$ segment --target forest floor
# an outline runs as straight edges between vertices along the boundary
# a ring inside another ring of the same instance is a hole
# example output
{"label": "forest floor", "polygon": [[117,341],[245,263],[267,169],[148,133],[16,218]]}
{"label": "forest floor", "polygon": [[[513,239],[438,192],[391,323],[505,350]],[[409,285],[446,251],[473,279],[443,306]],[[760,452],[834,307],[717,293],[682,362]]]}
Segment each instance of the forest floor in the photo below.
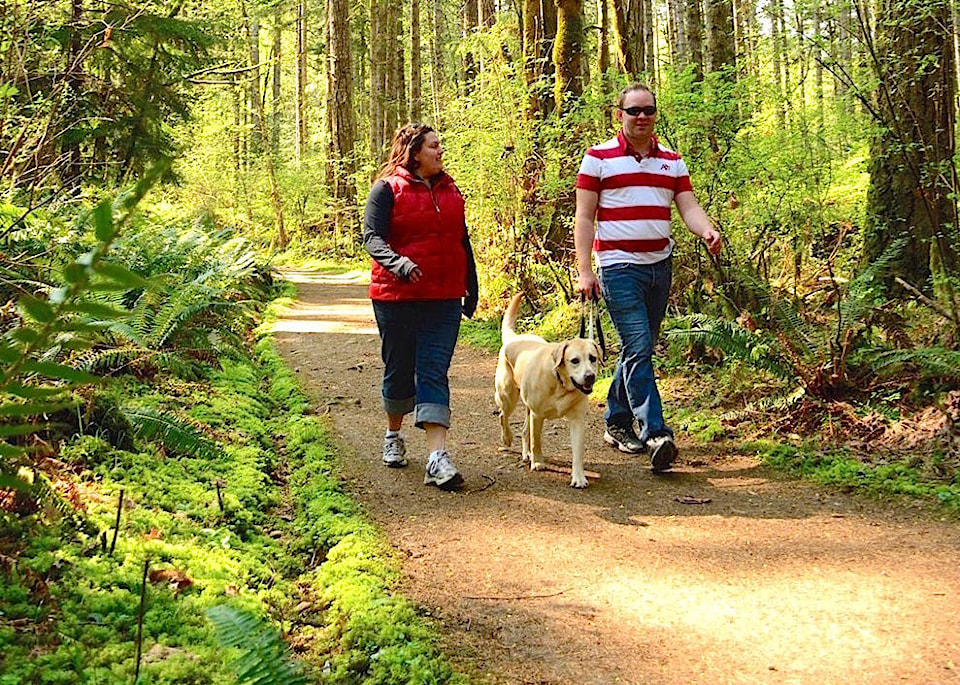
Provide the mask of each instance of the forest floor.
{"label": "forest floor", "polygon": [[[336,433],[346,488],[360,501],[403,558],[401,591],[440,624],[443,648],[456,668],[478,682],[516,684],[707,683],[890,684],[960,683],[960,525],[925,507],[906,507],[821,488],[789,478],[722,443],[699,446],[679,435],[680,461],[670,474],[654,476],[645,459],[619,453],[602,443],[602,408],[591,411],[586,467],[599,474],[585,491],[570,488],[568,474],[528,471],[517,452],[498,451],[499,427],[492,395],[496,356],[459,345],[450,372],[453,417],[447,445],[466,480],[461,492],[446,493],[422,484],[426,450],[422,431],[406,425],[409,467],[397,470],[385,469],[379,461],[385,423],[379,399],[382,369],[377,332],[365,286],[358,277],[289,272],[299,291],[298,301],[283,313],[274,330],[278,347],[320,413],[328,413]],[[567,430],[563,422],[547,422],[544,452],[553,462],[570,463]]]}

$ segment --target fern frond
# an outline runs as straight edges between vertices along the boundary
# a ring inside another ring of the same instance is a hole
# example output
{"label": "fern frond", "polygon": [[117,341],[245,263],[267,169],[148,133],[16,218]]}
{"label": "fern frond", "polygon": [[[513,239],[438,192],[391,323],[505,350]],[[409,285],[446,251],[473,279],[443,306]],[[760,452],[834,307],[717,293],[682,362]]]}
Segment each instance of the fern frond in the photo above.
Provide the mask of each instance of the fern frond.
{"label": "fern frond", "polygon": [[150,408],[137,407],[135,408],[123,408],[122,413],[134,428],[138,436],[146,440],[159,442],[167,449],[173,452],[208,459],[216,458],[220,451],[215,443],[209,440],[189,424],[174,417]]}
{"label": "fern frond", "polygon": [[703,315],[695,315],[679,320],[690,323],[690,328],[670,330],[666,335],[672,338],[691,339],[721,350],[726,354],[742,361],[751,367],[761,369],[782,380],[796,381],[798,376],[797,372],[787,359],[775,351],[777,347],[775,343],[758,334],[750,332],[734,322],[721,319],[716,319]]}
{"label": "fern frond", "polygon": [[924,347],[911,350],[898,350],[882,352],[874,356],[871,361],[871,365],[874,371],[878,373],[894,365],[908,364],[916,369],[925,377],[932,377],[942,379],[960,380],[960,351],[939,347]]}
{"label": "fern frond", "polygon": [[288,646],[271,626],[251,613],[223,605],[217,605],[207,610],[207,616],[216,629],[218,640],[222,645],[240,650],[240,654],[233,664],[238,676],[238,682],[242,685],[305,685],[307,681],[303,665],[294,659]]}
{"label": "fern frond", "polygon": [[890,269],[895,259],[899,257],[907,243],[907,238],[900,237],[889,244],[880,256],[860,272],[849,284],[840,305],[840,311],[841,323],[844,328],[849,328],[862,320],[862,318],[876,306],[873,300],[881,288],[881,279]]}

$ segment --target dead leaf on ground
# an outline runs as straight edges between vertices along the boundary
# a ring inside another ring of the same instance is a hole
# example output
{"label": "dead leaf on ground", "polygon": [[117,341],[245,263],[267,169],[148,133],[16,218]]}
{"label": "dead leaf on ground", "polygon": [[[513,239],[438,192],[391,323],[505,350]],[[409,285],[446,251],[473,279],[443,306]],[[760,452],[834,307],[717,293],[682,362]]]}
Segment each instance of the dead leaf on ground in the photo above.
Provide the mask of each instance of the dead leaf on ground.
{"label": "dead leaf on ground", "polygon": [[675,497],[674,500],[675,501],[682,504],[693,505],[697,505],[710,503],[713,500],[710,498],[701,498],[687,495],[683,496]]}
{"label": "dead leaf on ground", "polygon": [[157,584],[167,582],[174,593],[177,594],[194,583],[186,574],[179,570],[175,569],[155,569],[150,571],[148,576],[151,583]]}

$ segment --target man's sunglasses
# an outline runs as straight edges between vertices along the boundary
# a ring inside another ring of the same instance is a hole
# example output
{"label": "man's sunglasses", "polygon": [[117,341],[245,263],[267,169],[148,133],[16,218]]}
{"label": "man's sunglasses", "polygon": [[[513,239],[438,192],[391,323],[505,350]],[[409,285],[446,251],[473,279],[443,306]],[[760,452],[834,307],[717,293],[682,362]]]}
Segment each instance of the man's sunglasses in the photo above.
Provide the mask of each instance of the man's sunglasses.
{"label": "man's sunglasses", "polygon": [[622,111],[631,116],[637,116],[642,113],[648,116],[653,116],[657,111],[657,105],[651,105],[649,106],[634,106],[626,108],[618,108]]}

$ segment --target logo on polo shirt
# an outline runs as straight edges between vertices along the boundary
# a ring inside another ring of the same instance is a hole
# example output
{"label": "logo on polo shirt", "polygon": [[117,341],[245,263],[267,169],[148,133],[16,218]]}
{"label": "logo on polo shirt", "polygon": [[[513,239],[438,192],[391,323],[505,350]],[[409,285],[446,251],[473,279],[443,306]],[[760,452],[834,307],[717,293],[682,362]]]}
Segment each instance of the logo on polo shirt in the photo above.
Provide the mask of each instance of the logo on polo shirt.
{"label": "logo on polo shirt", "polygon": [[663,164],[662,164],[660,168],[664,171],[669,170],[669,165],[665,163]]}

